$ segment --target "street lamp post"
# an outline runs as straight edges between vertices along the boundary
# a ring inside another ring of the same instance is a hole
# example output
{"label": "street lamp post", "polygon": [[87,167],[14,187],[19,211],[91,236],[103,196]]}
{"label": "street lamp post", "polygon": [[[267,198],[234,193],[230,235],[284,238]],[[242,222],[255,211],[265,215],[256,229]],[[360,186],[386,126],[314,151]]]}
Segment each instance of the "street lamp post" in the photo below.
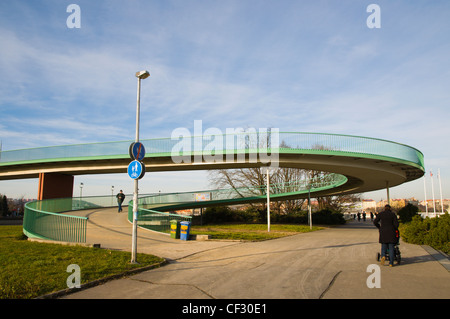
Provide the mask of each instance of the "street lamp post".
{"label": "street lamp post", "polygon": [[114,191],[114,187],[112,184],[111,189],[111,206],[113,206]]}
{"label": "street lamp post", "polygon": [[312,231],[312,221],[311,204],[311,184],[309,184],[308,189],[308,216],[310,228]]}
{"label": "street lamp post", "polygon": [[80,186],[80,194],[79,207],[81,210],[82,200],[82,190],[84,185],[85,184],[81,182],[79,188]]}
{"label": "street lamp post", "polygon": [[[137,228],[138,206],[138,179],[135,179],[134,182],[133,205],[133,220],[132,243],[132,250],[131,263],[137,263],[136,259],[137,243]],[[145,70],[143,71],[136,72],[135,76],[138,78],[137,93],[137,97],[136,120],[136,128],[135,143],[139,142],[139,135],[140,113],[140,95],[141,79],[145,79],[151,75]]]}

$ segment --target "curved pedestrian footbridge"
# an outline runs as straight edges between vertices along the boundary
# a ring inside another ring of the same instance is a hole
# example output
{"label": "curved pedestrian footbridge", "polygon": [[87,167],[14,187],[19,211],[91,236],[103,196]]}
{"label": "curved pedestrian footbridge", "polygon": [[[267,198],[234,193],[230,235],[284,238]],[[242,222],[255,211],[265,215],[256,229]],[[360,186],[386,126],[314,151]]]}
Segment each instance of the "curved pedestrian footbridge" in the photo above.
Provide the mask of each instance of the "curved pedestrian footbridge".
{"label": "curved pedestrian footbridge", "polygon": [[[196,136],[181,135],[170,138],[141,140],[147,152],[143,161],[147,174],[157,171],[229,169],[252,167],[283,167],[308,169],[333,173],[325,180],[298,181],[287,184],[270,184],[270,200],[283,200],[307,197],[310,192],[312,197],[367,192],[392,187],[420,178],[425,172],[423,154],[418,150],[410,146],[385,140],[356,136],[329,134],[270,131]],[[0,179],[37,178],[39,174],[58,173],[67,175],[125,173],[130,160],[129,151],[130,141],[117,142],[56,146],[0,152]],[[266,200],[265,191],[255,192],[255,188],[263,188],[267,186],[261,185],[254,188],[215,190],[207,191],[210,195],[210,201],[195,201],[195,194],[204,192],[196,192],[143,196],[139,201],[141,217],[154,215],[158,212],[187,208],[234,204]],[[64,221],[53,221],[61,216],[60,212],[73,210],[85,207],[84,203],[72,198],[59,201],[55,199],[35,202],[27,204],[23,231],[28,235],[49,238],[54,237],[42,234],[44,230],[51,228],[54,233],[62,233],[62,228],[86,229],[84,218],[73,218],[76,222],[72,227]],[[85,235],[81,230],[74,239],[67,241],[85,241]],[[106,207],[94,203],[99,207]]]}

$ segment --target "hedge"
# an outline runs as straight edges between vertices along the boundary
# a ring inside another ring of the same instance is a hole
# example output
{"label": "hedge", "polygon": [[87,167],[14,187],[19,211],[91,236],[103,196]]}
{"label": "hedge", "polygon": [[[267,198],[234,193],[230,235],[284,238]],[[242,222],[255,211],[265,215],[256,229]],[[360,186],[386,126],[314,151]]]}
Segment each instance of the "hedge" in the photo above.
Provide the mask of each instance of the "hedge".
{"label": "hedge", "polygon": [[[245,210],[233,210],[228,207],[210,207],[205,210],[202,217],[203,224],[231,223],[231,222],[248,223],[263,223],[267,222],[267,214],[266,210],[258,210],[250,207]],[[318,212],[312,213],[313,224],[330,225],[345,224],[345,220],[342,213],[336,212],[329,210],[323,210]],[[308,213],[300,211],[295,213],[283,214],[271,213],[271,223],[296,224],[308,224]]]}
{"label": "hedge", "polygon": [[418,215],[419,209],[418,207],[410,203],[408,203],[405,207],[401,208],[398,212],[398,216],[400,217],[400,221],[403,223],[411,222],[413,217]]}
{"label": "hedge", "polygon": [[401,230],[401,235],[404,240],[409,243],[423,245],[428,245],[447,254],[450,254],[450,215],[447,213],[435,218],[423,218],[420,216],[414,216],[411,222],[402,225]]}

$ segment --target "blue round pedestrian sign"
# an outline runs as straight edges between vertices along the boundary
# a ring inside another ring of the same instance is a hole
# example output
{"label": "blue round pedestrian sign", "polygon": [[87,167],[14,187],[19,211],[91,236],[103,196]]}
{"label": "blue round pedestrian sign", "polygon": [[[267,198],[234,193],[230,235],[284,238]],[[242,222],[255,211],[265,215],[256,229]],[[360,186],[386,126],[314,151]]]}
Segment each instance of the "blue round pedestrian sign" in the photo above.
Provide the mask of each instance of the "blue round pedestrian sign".
{"label": "blue round pedestrian sign", "polygon": [[136,160],[133,160],[128,166],[128,171],[127,171],[130,178],[135,179],[141,179],[145,174],[145,165],[142,163]]}
{"label": "blue round pedestrian sign", "polygon": [[139,142],[134,142],[130,145],[129,150],[129,154],[132,160],[142,161],[145,155],[145,148],[143,144]]}

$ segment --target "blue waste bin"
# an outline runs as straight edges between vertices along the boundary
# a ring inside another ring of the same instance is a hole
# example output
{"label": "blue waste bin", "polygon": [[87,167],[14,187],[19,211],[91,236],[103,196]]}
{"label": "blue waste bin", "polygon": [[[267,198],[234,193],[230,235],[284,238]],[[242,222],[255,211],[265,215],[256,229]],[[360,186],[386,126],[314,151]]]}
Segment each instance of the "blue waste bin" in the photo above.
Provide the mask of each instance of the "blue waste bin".
{"label": "blue waste bin", "polygon": [[180,239],[185,241],[189,240],[190,232],[190,227],[191,223],[187,221],[182,221],[180,224]]}

